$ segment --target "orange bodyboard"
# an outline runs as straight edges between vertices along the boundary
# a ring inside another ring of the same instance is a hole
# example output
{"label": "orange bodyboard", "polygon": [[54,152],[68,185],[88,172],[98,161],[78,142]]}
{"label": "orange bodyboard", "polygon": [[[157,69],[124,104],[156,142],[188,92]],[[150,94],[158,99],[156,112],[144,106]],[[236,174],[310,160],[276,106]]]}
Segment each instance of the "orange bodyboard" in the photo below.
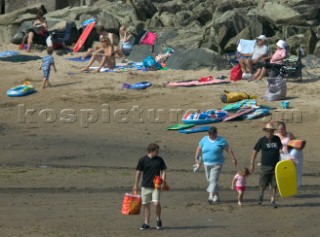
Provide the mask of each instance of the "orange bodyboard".
{"label": "orange bodyboard", "polygon": [[85,42],[95,25],[96,23],[97,22],[93,22],[87,25],[82,33],[79,38],[73,49],[73,52],[78,52],[81,48]]}

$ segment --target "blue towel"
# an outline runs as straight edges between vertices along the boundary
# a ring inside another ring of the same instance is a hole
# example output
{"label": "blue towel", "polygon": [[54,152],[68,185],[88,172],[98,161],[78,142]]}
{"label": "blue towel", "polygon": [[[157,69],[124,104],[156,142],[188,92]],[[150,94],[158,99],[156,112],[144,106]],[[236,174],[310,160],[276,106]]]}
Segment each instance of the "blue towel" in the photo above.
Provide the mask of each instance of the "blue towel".
{"label": "blue towel", "polygon": [[13,51],[7,50],[9,51],[1,51],[0,54],[0,58],[8,57],[20,54],[19,52]]}
{"label": "blue towel", "polygon": [[83,59],[78,57],[75,57],[71,58],[65,58],[68,60],[78,62],[85,62],[90,60],[90,57],[87,57]]}

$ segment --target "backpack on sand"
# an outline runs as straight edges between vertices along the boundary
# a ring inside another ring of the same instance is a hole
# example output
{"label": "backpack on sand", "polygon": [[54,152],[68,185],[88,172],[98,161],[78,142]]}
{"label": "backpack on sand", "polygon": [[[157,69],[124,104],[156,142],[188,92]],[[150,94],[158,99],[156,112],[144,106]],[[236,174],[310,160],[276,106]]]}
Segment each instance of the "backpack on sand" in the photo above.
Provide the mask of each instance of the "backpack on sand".
{"label": "backpack on sand", "polygon": [[234,92],[224,91],[224,92],[221,96],[221,101],[224,103],[232,103],[247,99],[252,99],[256,97],[252,96],[251,96],[244,92]]}

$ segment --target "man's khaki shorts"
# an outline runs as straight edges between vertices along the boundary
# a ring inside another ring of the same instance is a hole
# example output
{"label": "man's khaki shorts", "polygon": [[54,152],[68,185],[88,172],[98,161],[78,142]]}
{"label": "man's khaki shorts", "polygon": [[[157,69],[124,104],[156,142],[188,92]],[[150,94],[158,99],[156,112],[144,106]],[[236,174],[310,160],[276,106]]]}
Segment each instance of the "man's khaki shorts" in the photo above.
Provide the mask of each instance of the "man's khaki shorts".
{"label": "man's khaki shorts", "polygon": [[159,189],[147,188],[143,187],[142,186],[141,191],[142,204],[148,204],[152,202],[154,203],[159,202],[160,202],[160,191]]}

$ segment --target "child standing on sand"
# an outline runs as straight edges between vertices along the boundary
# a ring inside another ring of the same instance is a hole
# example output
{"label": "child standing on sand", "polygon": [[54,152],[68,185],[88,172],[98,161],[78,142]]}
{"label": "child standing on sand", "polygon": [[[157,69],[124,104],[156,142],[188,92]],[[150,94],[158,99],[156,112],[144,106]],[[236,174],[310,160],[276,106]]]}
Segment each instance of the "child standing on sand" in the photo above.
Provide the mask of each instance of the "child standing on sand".
{"label": "child standing on sand", "polygon": [[53,53],[53,49],[50,47],[48,47],[47,50],[47,55],[43,57],[42,61],[39,67],[39,71],[40,70],[42,69],[43,75],[43,84],[42,89],[44,89],[48,86],[50,86],[49,79],[50,74],[51,66],[53,66],[55,72],[57,72],[57,68],[56,70],[54,59],[52,55]]}
{"label": "child standing on sand", "polygon": [[249,169],[246,167],[241,168],[234,177],[232,181],[232,184],[231,189],[237,188],[236,189],[236,190],[238,193],[238,205],[241,206],[242,206],[242,204],[244,193],[246,189],[246,178],[250,173]]}

